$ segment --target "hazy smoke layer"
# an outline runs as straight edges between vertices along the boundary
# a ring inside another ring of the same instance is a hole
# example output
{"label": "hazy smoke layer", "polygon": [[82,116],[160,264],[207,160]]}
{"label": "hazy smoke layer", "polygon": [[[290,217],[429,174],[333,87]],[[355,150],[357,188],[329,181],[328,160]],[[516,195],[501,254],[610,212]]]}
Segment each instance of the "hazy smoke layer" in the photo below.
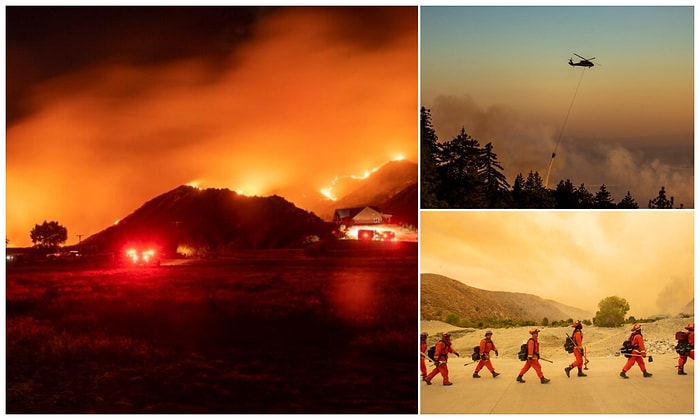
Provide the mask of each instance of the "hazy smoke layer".
{"label": "hazy smoke layer", "polygon": [[[304,208],[304,200],[319,200],[320,188],[327,187],[336,176],[360,174],[400,155],[417,162],[417,8],[338,8],[292,7],[249,17],[243,34],[233,36],[230,43],[220,42],[217,54],[166,55],[159,60],[124,59],[128,41],[138,50],[138,36],[128,35],[113,57],[87,48],[91,58],[44,78],[38,78],[23,93],[22,118],[17,118],[7,127],[7,235],[11,246],[30,245],[29,230],[44,220],[55,220],[69,228],[69,243],[77,242],[76,235],[95,234],[157,194],[194,181],[205,187],[229,188],[250,195],[280,194]],[[30,44],[15,43],[9,34],[10,49],[32,56]],[[177,38],[194,50],[185,31]],[[175,39],[162,39],[168,49]]]}
{"label": "hazy smoke layer", "polygon": [[493,212],[483,211],[455,212],[422,212],[420,221],[421,259],[421,272],[441,274],[480,289],[530,293],[595,313],[599,301],[608,296],[619,296],[627,299],[631,306],[629,315],[639,318],[661,313],[677,314],[694,296],[693,212],[684,210],[664,211],[562,211],[500,212],[496,218]]}
{"label": "hazy smoke layer", "polygon": [[[622,138],[618,139],[578,137],[574,133],[568,134],[565,130],[556,153],[548,186],[553,189],[559,181],[569,179],[577,186],[584,184],[589,191],[595,194],[603,183],[612,194],[615,202],[619,202],[629,190],[641,208],[646,208],[649,200],[656,197],[663,185],[669,198],[673,195],[676,208],[682,203],[686,209],[694,207],[693,144],[692,135],[649,138]],[[483,146],[489,142],[493,144],[508,180],[511,184],[519,172],[525,175],[531,171],[537,171],[544,179],[562,127],[527,117],[513,108],[502,106],[480,107],[470,96],[442,95],[435,98],[434,103],[424,105],[430,109],[435,129],[440,141],[449,141],[457,135],[462,127]]]}

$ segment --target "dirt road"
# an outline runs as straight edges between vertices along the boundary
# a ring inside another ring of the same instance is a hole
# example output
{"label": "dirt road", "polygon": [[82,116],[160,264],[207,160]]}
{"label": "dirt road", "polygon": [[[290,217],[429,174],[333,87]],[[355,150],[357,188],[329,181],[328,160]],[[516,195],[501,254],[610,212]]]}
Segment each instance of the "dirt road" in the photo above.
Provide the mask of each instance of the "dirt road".
{"label": "dirt road", "polygon": [[552,379],[549,384],[541,384],[532,368],[523,376],[527,383],[517,383],[515,379],[524,363],[512,357],[491,359],[496,370],[502,374],[494,379],[485,368],[481,370],[479,379],[471,378],[477,364],[464,365],[470,358],[451,358],[449,364],[451,386],[443,386],[441,375],[436,376],[430,386],[421,381],[420,388],[420,413],[425,414],[533,414],[537,413],[558,414],[694,414],[694,362],[690,359],[686,365],[687,376],[678,376],[676,370],[677,354],[654,355],[654,361],[647,364],[647,370],[654,375],[644,379],[636,364],[628,373],[629,379],[620,378],[619,373],[626,360],[624,357],[589,357],[589,369],[584,371],[588,377],[576,377],[576,370],[572,371],[571,378],[567,378],[563,369],[574,359],[569,357],[552,359],[554,363],[541,362],[545,377]]}

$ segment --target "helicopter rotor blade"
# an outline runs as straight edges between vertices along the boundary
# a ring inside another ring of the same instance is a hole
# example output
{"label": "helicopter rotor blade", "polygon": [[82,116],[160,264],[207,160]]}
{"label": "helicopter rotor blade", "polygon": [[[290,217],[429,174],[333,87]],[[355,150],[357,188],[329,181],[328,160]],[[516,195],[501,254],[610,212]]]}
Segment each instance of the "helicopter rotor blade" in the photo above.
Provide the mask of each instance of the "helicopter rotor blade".
{"label": "helicopter rotor blade", "polygon": [[582,56],[575,53],[573,54],[575,55],[583,60],[590,61],[594,60],[596,58],[594,57],[590,58],[586,58]]}

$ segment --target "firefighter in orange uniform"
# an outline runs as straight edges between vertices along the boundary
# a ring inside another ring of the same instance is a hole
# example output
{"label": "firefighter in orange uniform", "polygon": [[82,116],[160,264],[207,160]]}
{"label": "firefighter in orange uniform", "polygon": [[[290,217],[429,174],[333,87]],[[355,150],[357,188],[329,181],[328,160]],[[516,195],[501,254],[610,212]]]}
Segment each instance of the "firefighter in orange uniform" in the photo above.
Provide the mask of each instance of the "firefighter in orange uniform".
{"label": "firefighter in orange uniform", "polygon": [[420,336],[420,368],[422,380],[425,380],[427,373],[427,369],[425,361],[426,357],[427,345],[427,340],[428,334],[424,332]]}
{"label": "firefighter in orange uniform", "polygon": [[646,371],[646,367],[644,361],[644,357],[646,357],[646,352],[640,324],[634,324],[631,330],[632,332],[629,338],[632,346],[632,352],[628,360],[620,373],[620,376],[625,379],[629,378],[626,373],[636,362],[643,373],[643,377],[650,377],[653,375]]}
{"label": "firefighter in orange uniform", "polygon": [[480,347],[479,351],[480,359],[473,374],[473,378],[480,378],[479,371],[485,366],[491,373],[494,378],[501,374],[495,371],[490,360],[490,352],[493,350],[498,357],[498,351],[496,347],[491,338],[493,333],[490,331],[486,331],[485,336],[480,342]]}
{"label": "firefighter in orange uniform", "polygon": [[550,379],[544,377],[539,360],[539,346],[538,337],[539,329],[533,328],[528,331],[531,335],[531,337],[527,343],[528,353],[527,360],[516,379],[517,382],[523,383],[526,381],[521,377],[532,367],[534,369],[542,384],[550,383]]}
{"label": "firefighter in orange uniform", "polygon": [[453,350],[451,339],[451,335],[445,331],[442,335],[442,339],[437,343],[435,351],[435,359],[436,367],[426,376],[425,381],[427,385],[431,385],[431,380],[439,373],[441,374],[444,386],[449,386],[453,385],[449,380],[449,374],[447,365],[448,355],[450,353],[454,353],[458,358],[460,354]]}
{"label": "firefighter in orange uniform", "polygon": [[685,328],[688,332],[687,339],[690,350],[689,354],[685,355],[679,355],[678,368],[678,375],[688,375],[684,370],[684,366],[689,356],[694,361],[694,323],[689,323]]}
{"label": "firefighter in orange uniform", "polygon": [[578,320],[573,323],[572,328],[574,328],[571,338],[574,344],[574,348],[573,350],[575,358],[575,361],[568,366],[569,367],[564,368],[567,377],[570,377],[570,372],[574,367],[578,367],[578,376],[583,377],[588,376],[582,372],[583,364],[583,341],[582,326],[581,322]]}

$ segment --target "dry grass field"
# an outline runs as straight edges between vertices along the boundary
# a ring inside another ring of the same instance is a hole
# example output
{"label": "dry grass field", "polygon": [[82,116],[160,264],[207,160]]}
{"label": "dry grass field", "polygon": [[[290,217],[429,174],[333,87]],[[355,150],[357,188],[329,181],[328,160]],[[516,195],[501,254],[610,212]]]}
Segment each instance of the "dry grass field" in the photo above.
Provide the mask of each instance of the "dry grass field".
{"label": "dry grass field", "polygon": [[417,413],[418,399],[415,378],[415,352],[417,316],[417,252],[397,256],[311,257],[300,254],[263,252],[201,261],[164,261],[160,267],[90,266],[83,264],[8,267],[6,290],[6,405],[8,413]]}

